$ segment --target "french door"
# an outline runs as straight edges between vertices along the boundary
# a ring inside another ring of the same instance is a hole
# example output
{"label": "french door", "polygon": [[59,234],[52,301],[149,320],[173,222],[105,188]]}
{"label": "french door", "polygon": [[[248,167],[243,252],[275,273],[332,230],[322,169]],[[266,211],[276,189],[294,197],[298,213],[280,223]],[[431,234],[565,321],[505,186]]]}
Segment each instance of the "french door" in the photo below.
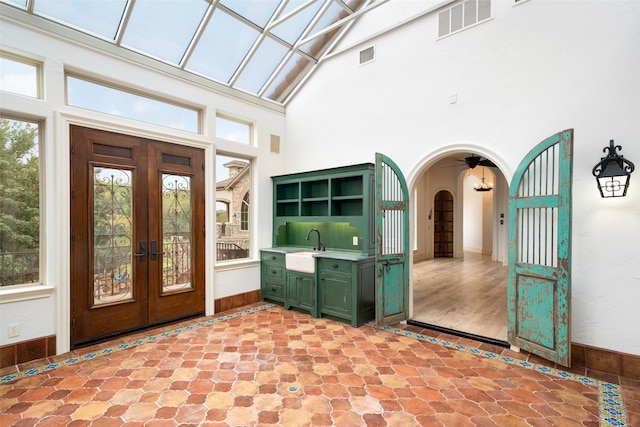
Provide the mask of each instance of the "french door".
{"label": "french door", "polygon": [[71,346],[75,347],[97,340],[142,328],[204,313],[204,150],[76,126],[71,126]]}

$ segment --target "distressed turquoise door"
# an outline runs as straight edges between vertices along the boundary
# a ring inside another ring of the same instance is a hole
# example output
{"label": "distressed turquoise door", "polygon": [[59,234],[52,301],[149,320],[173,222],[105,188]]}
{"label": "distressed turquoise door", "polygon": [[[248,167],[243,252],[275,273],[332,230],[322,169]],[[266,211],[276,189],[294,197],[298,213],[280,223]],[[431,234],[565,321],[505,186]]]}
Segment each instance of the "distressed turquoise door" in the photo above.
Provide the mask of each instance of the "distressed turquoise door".
{"label": "distressed turquoise door", "polygon": [[570,366],[571,355],[570,322],[571,274],[571,205],[573,130],[565,130],[544,140],[523,159],[512,180],[509,192],[509,248],[508,303],[509,312],[508,339],[509,343],[564,366]]}
{"label": "distressed turquoise door", "polygon": [[378,325],[390,324],[408,319],[409,315],[409,264],[408,260],[409,252],[409,217],[408,192],[405,180],[401,172],[394,162],[380,153],[376,153],[376,192],[375,196],[376,216],[375,238],[376,242],[376,321]]}

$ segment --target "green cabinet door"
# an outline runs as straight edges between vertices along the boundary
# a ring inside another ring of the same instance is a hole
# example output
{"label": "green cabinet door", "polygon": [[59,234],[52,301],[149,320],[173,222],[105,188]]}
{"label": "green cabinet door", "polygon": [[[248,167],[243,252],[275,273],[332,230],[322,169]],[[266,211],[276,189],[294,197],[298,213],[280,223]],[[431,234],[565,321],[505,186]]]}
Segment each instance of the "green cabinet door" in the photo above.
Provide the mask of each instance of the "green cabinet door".
{"label": "green cabinet door", "polygon": [[321,290],[320,295],[321,313],[341,317],[348,320],[352,319],[351,302],[352,276],[346,275],[336,274],[332,272],[320,272],[320,282]]}
{"label": "green cabinet door", "polygon": [[286,273],[286,284],[284,304],[284,309],[297,308],[309,312],[313,317],[317,317],[316,290],[316,284],[315,275],[288,271]]}

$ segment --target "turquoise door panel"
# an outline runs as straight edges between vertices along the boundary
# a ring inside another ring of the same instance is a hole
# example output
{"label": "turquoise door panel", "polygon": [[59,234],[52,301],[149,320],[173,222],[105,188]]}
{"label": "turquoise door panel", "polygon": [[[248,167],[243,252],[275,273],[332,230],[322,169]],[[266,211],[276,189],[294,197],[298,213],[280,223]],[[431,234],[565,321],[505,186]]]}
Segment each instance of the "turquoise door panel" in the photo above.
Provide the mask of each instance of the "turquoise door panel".
{"label": "turquoise door panel", "polygon": [[394,162],[380,153],[376,153],[375,206],[376,278],[376,323],[380,325],[390,324],[409,319],[409,312],[409,202],[407,186],[401,171]]}
{"label": "turquoise door panel", "polygon": [[571,207],[573,130],[565,130],[544,140],[523,159],[512,180],[509,191],[509,243],[508,306],[509,310],[508,341],[513,345],[565,366],[570,366],[571,355],[570,322],[571,274]]}

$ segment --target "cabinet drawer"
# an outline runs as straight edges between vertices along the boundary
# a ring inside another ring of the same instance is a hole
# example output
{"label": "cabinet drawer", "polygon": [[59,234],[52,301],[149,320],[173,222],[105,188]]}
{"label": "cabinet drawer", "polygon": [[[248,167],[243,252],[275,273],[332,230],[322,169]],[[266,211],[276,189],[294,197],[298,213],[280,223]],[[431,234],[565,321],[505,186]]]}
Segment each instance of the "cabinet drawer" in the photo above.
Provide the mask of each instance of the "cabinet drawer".
{"label": "cabinet drawer", "polygon": [[281,284],[271,282],[263,283],[261,290],[263,294],[263,297],[273,297],[284,298],[284,286]]}
{"label": "cabinet drawer", "polygon": [[326,258],[320,258],[318,264],[318,269],[323,271],[340,272],[346,274],[351,274],[351,270],[352,262],[350,261],[334,259]]}
{"label": "cabinet drawer", "polygon": [[281,266],[277,266],[268,264],[263,265],[265,278],[275,278],[282,279],[284,276],[284,270]]}
{"label": "cabinet drawer", "polygon": [[262,252],[261,255],[261,261],[267,263],[271,263],[282,264],[284,267],[285,261],[285,254],[281,253],[271,252]]}

